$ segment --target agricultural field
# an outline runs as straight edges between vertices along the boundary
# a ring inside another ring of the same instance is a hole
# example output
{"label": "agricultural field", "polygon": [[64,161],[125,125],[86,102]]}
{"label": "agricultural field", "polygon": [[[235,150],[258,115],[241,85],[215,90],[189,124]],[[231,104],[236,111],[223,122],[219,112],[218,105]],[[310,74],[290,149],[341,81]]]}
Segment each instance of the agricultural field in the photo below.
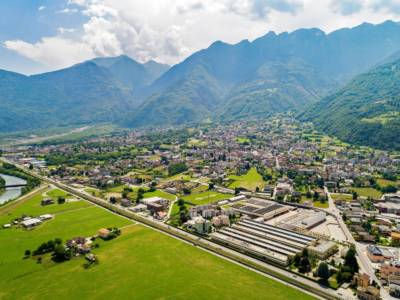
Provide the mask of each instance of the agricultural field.
{"label": "agricultural field", "polygon": [[147,192],[143,194],[144,199],[145,198],[156,197],[160,197],[168,200],[173,201],[176,199],[176,196],[172,194],[159,190],[158,190],[151,192]]}
{"label": "agricultural field", "polygon": [[382,195],[383,194],[379,191],[373,188],[368,187],[364,187],[356,188],[358,187],[353,187],[350,189],[358,194],[358,196],[369,198],[367,197],[370,197],[374,199],[380,199]]}
{"label": "agricultural field", "polygon": [[377,180],[377,184],[382,187],[395,186],[399,186],[399,181],[394,181],[381,178],[380,178],[378,179]]}
{"label": "agricultural field", "polygon": [[[33,195],[28,201],[20,202],[13,201],[8,204],[0,208],[0,225],[8,223],[14,219],[23,216],[21,215],[33,216],[37,216],[48,213],[51,214],[66,213],[70,211],[86,208],[92,205],[85,201],[80,200],[68,202],[61,204],[56,203],[51,205],[43,206],[41,204],[41,200],[49,197],[45,196],[49,193],[52,194],[58,194],[65,193],[57,189],[55,189],[50,191],[49,190]],[[11,211],[10,206],[12,209]]]}
{"label": "agricultural field", "polygon": [[207,192],[203,192],[182,197],[182,199],[186,202],[193,203],[191,204],[198,205],[202,205],[212,203],[226,199],[230,198],[233,196],[230,194],[226,194],[220,193],[213,191],[205,191]]}
{"label": "agricultural field", "polygon": [[233,189],[237,188],[241,188],[252,191],[255,191],[257,187],[261,190],[263,190],[265,183],[263,180],[262,176],[258,173],[256,168],[252,168],[247,172],[249,173],[240,176],[232,175],[228,177],[233,180],[235,181],[229,185],[229,188]]}
{"label": "agricultural field", "polygon": [[[0,298],[5,300],[12,299],[98,299],[217,299],[223,298],[236,299],[259,299],[261,295],[267,295],[273,299],[312,299],[312,297],[278,282],[231,263],[192,246],[132,222],[88,203],[80,208],[73,207],[77,202],[63,204],[70,209],[63,211],[57,211],[50,209],[53,205],[37,208],[40,194],[15,207],[11,212],[7,209],[8,205],[0,209],[1,222],[21,213],[48,213],[55,213],[55,218],[45,222],[32,230],[25,230],[20,228],[0,229]],[[23,257],[26,249],[34,250],[43,242],[58,237],[64,240],[78,236],[90,236],[96,234],[99,228],[116,226],[122,228],[122,235],[111,241],[99,242],[100,247],[92,250],[100,262],[87,269],[83,268],[84,259],[80,257],[61,263],[55,263],[45,254],[41,264],[34,259]]]}
{"label": "agricultural field", "polygon": [[58,198],[59,197],[70,198],[73,196],[59,189],[51,189],[50,191],[46,192],[46,194],[45,195],[54,199]]}
{"label": "agricultural field", "polygon": [[333,200],[351,201],[353,200],[353,196],[350,194],[342,194],[336,193],[332,193],[330,194]]}

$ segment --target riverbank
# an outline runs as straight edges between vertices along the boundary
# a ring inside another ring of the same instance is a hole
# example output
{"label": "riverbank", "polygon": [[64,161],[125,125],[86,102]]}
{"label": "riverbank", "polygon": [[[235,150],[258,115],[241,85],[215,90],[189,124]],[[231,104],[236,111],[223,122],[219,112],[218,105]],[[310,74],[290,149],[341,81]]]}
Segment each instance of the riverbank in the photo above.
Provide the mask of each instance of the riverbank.
{"label": "riverbank", "polygon": [[[5,181],[1,176],[0,178],[0,186],[5,186],[6,182]],[[3,193],[4,195],[5,189],[6,188],[0,188],[0,197]]]}
{"label": "riverbank", "polygon": [[[15,187],[13,188],[6,188],[2,194],[0,191],[0,205],[2,205],[12,200],[17,198],[23,194],[23,188],[21,187]],[[21,178],[14,176],[4,174],[0,174],[0,178],[5,182],[2,184],[0,183],[2,185],[23,185],[27,183],[27,181]]]}

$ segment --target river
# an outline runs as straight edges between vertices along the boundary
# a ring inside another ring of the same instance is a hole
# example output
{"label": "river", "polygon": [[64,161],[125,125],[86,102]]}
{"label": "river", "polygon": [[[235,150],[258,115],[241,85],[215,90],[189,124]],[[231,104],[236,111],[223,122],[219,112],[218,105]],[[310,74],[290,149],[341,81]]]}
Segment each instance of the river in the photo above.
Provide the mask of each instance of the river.
{"label": "river", "polygon": [[[0,204],[1,204],[8,201],[9,200],[14,199],[20,196],[22,192],[21,193],[22,188],[20,187],[16,187],[18,188],[7,188],[5,192],[4,193],[0,195]],[[1,174],[0,173],[0,177],[1,177],[5,180],[6,184],[7,185],[22,184],[26,184],[26,180],[17,177]]]}

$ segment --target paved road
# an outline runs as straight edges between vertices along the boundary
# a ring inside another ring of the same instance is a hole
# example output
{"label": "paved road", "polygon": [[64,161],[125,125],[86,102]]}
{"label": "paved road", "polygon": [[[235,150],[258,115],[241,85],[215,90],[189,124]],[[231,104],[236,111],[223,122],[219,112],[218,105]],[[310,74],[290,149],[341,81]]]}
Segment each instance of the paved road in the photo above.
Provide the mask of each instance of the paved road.
{"label": "paved road", "polygon": [[355,241],[354,237],[352,235],[347,226],[344,222],[339,210],[337,209],[335,204],[327,187],[324,187],[326,193],[328,197],[329,203],[329,211],[334,215],[346,237],[347,241],[355,245],[359,264],[362,270],[369,275],[371,279],[378,283],[381,287],[381,295],[382,299],[396,299],[391,297],[386,289],[382,288],[382,286],[375,274],[375,271],[361,244]]}

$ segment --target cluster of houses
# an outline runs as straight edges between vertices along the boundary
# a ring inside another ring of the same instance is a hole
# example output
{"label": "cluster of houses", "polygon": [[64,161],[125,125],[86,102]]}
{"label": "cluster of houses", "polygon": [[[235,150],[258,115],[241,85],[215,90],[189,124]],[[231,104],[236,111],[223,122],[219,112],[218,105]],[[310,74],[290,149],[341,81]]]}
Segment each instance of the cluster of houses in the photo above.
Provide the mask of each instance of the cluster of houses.
{"label": "cluster of houses", "polygon": [[44,214],[37,217],[30,217],[28,216],[19,218],[10,223],[5,224],[4,223],[2,227],[5,229],[11,228],[13,226],[20,226],[26,229],[30,230],[46,221],[50,220],[54,218],[54,216],[50,214]]}
{"label": "cluster of houses", "polygon": [[167,213],[170,203],[169,201],[161,197],[148,197],[150,198],[145,198],[140,201],[142,202],[134,206],[130,206],[133,204],[127,199],[126,198],[127,202],[125,205],[122,201],[121,204],[122,206],[129,207],[128,209],[132,211],[137,213],[142,212],[149,212],[152,216],[156,218],[156,219],[163,220],[167,217],[168,213]]}

